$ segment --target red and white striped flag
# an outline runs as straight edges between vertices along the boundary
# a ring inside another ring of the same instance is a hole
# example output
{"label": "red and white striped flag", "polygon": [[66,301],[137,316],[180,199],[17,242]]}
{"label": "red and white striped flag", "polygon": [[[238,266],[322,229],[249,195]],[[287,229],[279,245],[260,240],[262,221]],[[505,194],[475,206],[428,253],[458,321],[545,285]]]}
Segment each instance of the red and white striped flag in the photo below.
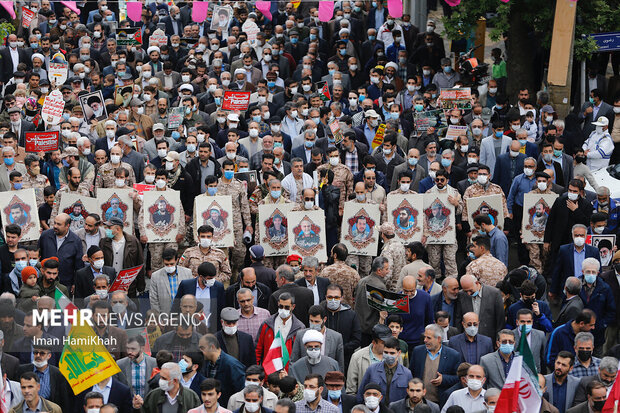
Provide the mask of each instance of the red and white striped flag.
{"label": "red and white striped flag", "polygon": [[532,382],[529,374],[523,367],[523,356],[515,356],[514,358],[504,385],[502,389],[495,409],[495,413],[520,413],[539,412],[541,404],[541,397],[537,389],[538,385]]}

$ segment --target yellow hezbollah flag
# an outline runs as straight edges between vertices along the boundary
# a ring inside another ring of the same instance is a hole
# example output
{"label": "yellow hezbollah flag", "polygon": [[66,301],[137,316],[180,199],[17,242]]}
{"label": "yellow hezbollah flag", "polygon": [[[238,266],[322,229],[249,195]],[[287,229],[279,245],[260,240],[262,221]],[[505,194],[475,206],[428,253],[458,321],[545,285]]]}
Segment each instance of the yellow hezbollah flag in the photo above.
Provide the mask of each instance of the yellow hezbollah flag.
{"label": "yellow hezbollah flag", "polygon": [[81,325],[74,324],[71,329],[69,336],[64,339],[64,347],[59,364],[59,369],[70,385],[76,395],[120,371],[115,361],[100,340],[91,327],[87,324]]}

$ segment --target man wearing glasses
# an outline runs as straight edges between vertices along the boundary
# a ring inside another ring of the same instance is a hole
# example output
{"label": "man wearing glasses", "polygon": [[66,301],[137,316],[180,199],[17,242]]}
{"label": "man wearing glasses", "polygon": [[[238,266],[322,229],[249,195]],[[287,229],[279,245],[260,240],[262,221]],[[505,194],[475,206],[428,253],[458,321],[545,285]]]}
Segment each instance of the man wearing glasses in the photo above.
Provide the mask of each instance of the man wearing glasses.
{"label": "man wearing glasses", "polygon": [[[456,237],[454,237],[454,242],[450,244],[428,244],[427,249],[429,257],[429,262],[433,267],[437,274],[441,274],[441,266],[442,254],[445,268],[445,277],[452,276],[456,277],[458,274],[456,259],[457,248]],[[432,194],[448,194],[448,203],[454,207],[456,216],[456,228],[461,230],[461,217],[463,206],[463,201],[458,190],[449,185],[448,186],[449,174],[445,169],[441,169],[435,173],[435,185],[426,192]],[[429,237],[436,239],[439,234],[430,232],[430,228],[426,226],[422,241],[425,245]],[[446,209],[450,205],[444,205]],[[450,231],[455,232],[454,227]],[[437,208],[434,201],[434,207]]]}

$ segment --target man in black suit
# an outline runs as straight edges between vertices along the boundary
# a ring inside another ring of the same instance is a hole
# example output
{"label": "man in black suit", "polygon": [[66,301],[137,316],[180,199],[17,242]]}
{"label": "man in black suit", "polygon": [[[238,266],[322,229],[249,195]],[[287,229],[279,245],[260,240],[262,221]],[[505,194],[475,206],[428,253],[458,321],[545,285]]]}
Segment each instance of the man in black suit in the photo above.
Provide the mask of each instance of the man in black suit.
{"label": "man in black suit", "polygon": [[181,20],[181,15],[180,10],[178,6],[172,6],[170,9],[169,15],[161,19],[160,22],[165,24],[165,34],[169,37],[173,35],[183,36],[183,24]]}
{"label": "man in black suit", "polygon": [[0,79],[4,84],[10,79],[17,70],[18,63],[25,63],[30,70],[32,66],[26,50],[23,48],[18,48],[17,43],[17,36],[14,34],[9,34],[7,41],[8,46],[0,51],[0,67],[3,69],[0,75]]}
{"label": "man in black suit", "polygon": [[308,328],[308,314],[309,308],[314,304],[314,294],[307,288],[301,287],[295,283],[295,275],[292,269],[289,265],[281,265],[276,271],[276,283],[280,288],[271,295],[268,309],[271,314],[275,314],[277,311],[278,300],[280,295],[286,292],[293,296],[295,307],[292,312],[298,320],[302,321]]}
{"label": "man in black suit", "polygon": [[355,395],[346,394],[344,391],[345,377],[343,373],[339,371],[330,371],[325,374],[324,382],[327,389],[327,394],[325,395],[325,399],[337,407],[342,403],[342,412],[345,413],[351,412],[351,409],[357,404]]}
{"label": "man in black suit", "polygon": [[[90,388],[77,395],[75,400],[74,411],[75,413],[79,413],[83,412],[83,406],[87,402],[89,393],[94,392],[104,395],[103,403],[106,404],[111,403],[118,407],[118,412],[132,411],[132,395],[129,387],[113,377],[108,377]],[[107,391],[107,398],[104,392],[105,388],[110,388]],[[63,412],[68,411],[63,409]]]}
{"label": "man in black suit", "polygon": [[616,344],[620,341],[619,327],[620,313],[620,283],[617,274],[620,273],[620,252],[613,255],[612,264],[612,268],[608,271],[602,274],[601,277],[609,286],[612,292],[616,305],[616,315],[614,323],[607,326],[606,331],[606,342],[604,348],[605,355]]}
{"label": "man in black suit", "polygon": [[228,287],[225,293],[225,302],[228,307],[239,308],[239,306],[236,295],[240,288],[247,288],[251,290],[254,297],[254,305],[262,308],[267,309],[269,302],[269,297],[271,294],[271,289],[264,284],[259,282],[257,282],[255,269],[251,267],[247,267],[242,270],[240,276],[240,281]]}
{"label": "man in black suit", "polygon": [[583,310],[584,305],[580,295],[582,284],[581,280],[576,277],[572,276],[567,278],[564,284],[564,293],[566,297],[563,302],[561,309],[556,318],[554,325],[554,327],[558,327],[574,319]]}
{"label": "man in black suit", "polygon": [[313,303],[316,305],[325,300],[325,298],[327,287],[330,283],[330,279],[323,277],[319,277],[317,276],[319,269],[319,261],[314,257],[306,257],[303,261],[303,268],[304,278],[300,278],[294,282],[301,287],[305,287],[311,291],[312,291],[314,299]]}
{"label": "man in black suit", "polygon": [[[497,332],[501,330],[505,323],[505,314],[502,297],[499,290],[492,286],[482,284],[473,275],[467,274],[460,278],[461,290],[463,291],[459,292],[458,304],[456,308],[454,317],[456,326],[462,331],[464,330],[461,322],[464,315],[469,312],[475,312],[479,318],[479,326],[478,333],[492,338],[497,336]],[[474,300],[479,302],[474,304]]]}
{"label": "man in black suit", "polygon": [[33,123],[22,119],[21,114],[21,109],[17,106],[13,106],[7,111],[9,115],[10,124],[11,130],[18,138],[19,146],[25,147],[25,133],[29,131],[34,131],[35,127]]}
{"label": "man in black suit", "polygon": [[0,329],[0,353],[1,357],[0,361],[0,365],[2,372],[7,374],[7,378],[14,381],[18,380],[17,371],[20,364],[19,359],[3,351],[4,345],[4,332]]}
{"label": "man in black suit", "polygon": [[33,372],[40,377],[41,385],[41,389],[38,395],[48,400],[52,400],[61,407],[63,412],[69,412],[72,406],[72,402],[71,397],[73,393],[67,381],[58,368],[49,364],[52,353],[51,348],[44,344],[37,343],[33,344],[34,361],[41,367],[37,367],[32,363],[25,364],[21,365],[17,372],[19,378],[24,372]]}
{"label": "man in black suit", "polygon": [[594,89],[590,91],[590,101],[584,104],[579,115],[579,119],[583,121],[583,133],[586,138],[595,130],[595,125],[592,124],[595,120],[604,115],[609,121],[609,126],[608,130],[613,130],[613,123],[615,116],[612,106],[603,101],[604,93],[601,89]]}
{"label": "man in black suit", "polygon": [[83,299],[96,293],[94,286],[95,279],[101,275],[107,276],[109,280],[109,285],[111,285],[115,279],[116,275],[116,270],[112,267],[103,265],[104,263],[104,258],[103,253],[99,247],[95,245],[92,245],[87,252],[88,261],[89,265],[81,269],[76,272],[74,297],[77,298]]}
{"label": "man in black suit", "polygon": [[237,323],[240,317],[239,311],[231,307],[227,307],[221,310],[220,316],[222,325],[222,329],[216,332],[216,337],[223,351],[240,361],[246,368],[256,364],[256,355],[253,337],[248,334],[237,329]]}

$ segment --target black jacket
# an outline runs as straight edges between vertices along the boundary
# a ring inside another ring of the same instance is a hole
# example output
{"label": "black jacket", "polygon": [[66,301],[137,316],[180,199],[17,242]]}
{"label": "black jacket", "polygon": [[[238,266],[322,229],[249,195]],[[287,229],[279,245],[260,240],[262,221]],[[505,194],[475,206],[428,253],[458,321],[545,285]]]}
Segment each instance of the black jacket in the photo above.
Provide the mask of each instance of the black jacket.
{"label": "black jacket", "polygon": [[299,319],[308,328],[308,312],[310,308],[314,303],[314,294],[308,289],[300,286],[292,282],[284,285],[272,294],[269,303],[268,309],[271,314],[275,314],[277,311],[278,300],[280,295],[286,292],[291,294],[295,299],[295,306],[293,313],[297,319]]}
{"label": "black jacket", "polygon": [[556,255],[561,245],[567,244],[572,242],[572,238],[571,233],[573,225],[578,224],[589,226],[590,217],[592,213],[592,206],[584,199],[580,197],[578,200],[578,208],[574,211],[570,211],[567,206],[567,194],[563,194],[556,199],[550,211],[544,236],[544,243],[551,243],[551,253],[549,263],[553,263]]}
{"label": "black jacket", "polygon": [[[70,387],[70,386],[58,368],[50,365],[48,366],[50,377],[50,395],[47,399],[54,402],[61,407],[63,412],[67,412],[71,411],[72,405],[73,392]],[[17,375],[19,377],[26,372],[34,372],[35,368],[33,364],[29,363],[20,366]]]}
{"label": "black jacket", "polygon": [[348,366],[351,356],[360,345],[361,341],[361,329],[359,320],[356,312],[346,305],[342,305],[338,311],[334,312],[329,311],[324,300],[320,305],[326,310],[327,318],[326,327],[335,331],[341,334],[343,339],[344,347],[345,366]]}
{"label": "black jacket", "polygon": [[[175,183],[171,188],[172,189],[180,191],[180,198],[185,214],[192,217],[193,209],[193,204],[195,196],[195,190],[192,178],[188,172],[180,165],[181,172],[179,177]],[[182,220],[185,220],[185,217],[182,217]]]}
{"label": "black jacket", "polygon": [[[267,309],[269,302],[269,298],[272,292],[271,289],[264,284],[257,281],[256,286],[258,296],[257,297],[257,306],[262,308]],[[225,302],[227,307],[232,307],[238,310],[239,306],[236,295],[241,287],[239,282],[231,285],[226,289],[225,294]]]}
{"label": "black jacket", "polygon": [[[75,285],[74,298],[79,299],[83,299],[90,296],[95,293],[93,285],[93,273],[90,265],[77,271],[74,280]],[[108,276],[110,280],[109,285],[111,285],[114,281],[116,276],[116,272],[114,268],[109,266],[104,266],[101,270],[104,274]]]}
{"label": "black jacket", "polygon": [[[319,295],[319,303],[325,300],[326,291],[328,286],[331,282],[328,278],[316,276],[316,282],[317,286]],[[296,284],[302,287],[307,287],[305,278],[301,278],[295,281]]]}
{"label": "black jacket", "polygon": [[[193,184],[194,184],[194,195],[197,196],[201,194],[201,170],[200,159],[197,157],[193,159],[186,165],[185,170],[190,176]],[[214,175],[218,178],[221,177],[222,173],[218,163],[214,157],[210,157],[209,160],[213,162],[215,166],[214,171],[215,171]]]}
{"label": "black jacket", "polygon": [[325,224],[326,228],[332,228],[337,230],[339,221],[339,209],[340,189],[333,185],[324,185],[319,194],[319,207],[325,211]]}
{"label": "black jacket", "polygon": [[[253,337],[246,333],[241,331],[237,331],[236,336],[239,349],[239,355],[238,359],[246,368],[252,365],[256,365],[256,355]],[[223,351],[229,354],[224,337],[224,334],[222,330],[216,331],[216,337]]]}
{"label": "black jacket", "polygon": [[257,283],[261,283],[267,286],[272,292],[278,289],[275,272],[272,268],[265,267],[262,261],[256,261],[251,264],[251,266],[255,271]]}

